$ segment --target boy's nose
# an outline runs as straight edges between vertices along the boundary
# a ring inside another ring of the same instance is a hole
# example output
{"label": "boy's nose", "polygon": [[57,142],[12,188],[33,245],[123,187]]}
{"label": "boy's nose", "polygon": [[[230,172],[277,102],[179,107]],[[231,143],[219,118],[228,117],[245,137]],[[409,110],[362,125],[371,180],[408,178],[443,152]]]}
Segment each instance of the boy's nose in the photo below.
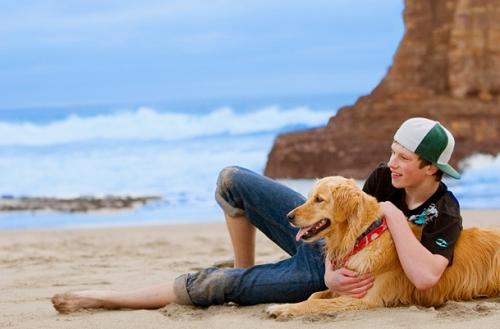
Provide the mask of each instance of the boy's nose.
{"label": "boy's nose", "polygon": [[393,155],[391,155],[387,164],[390,168],[392,168],[396,167],[396,163],[395,158]]}

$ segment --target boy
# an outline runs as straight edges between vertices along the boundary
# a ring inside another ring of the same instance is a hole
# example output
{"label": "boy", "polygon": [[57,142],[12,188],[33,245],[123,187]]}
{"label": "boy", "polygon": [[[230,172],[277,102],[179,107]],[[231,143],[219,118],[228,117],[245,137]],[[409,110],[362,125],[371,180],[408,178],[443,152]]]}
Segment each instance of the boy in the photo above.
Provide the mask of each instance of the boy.
{"label": "boy", "polygon": [[[335,269],[332,263],[324,261],[321,243],[308,244],[294,240],[297,230],[288,224],[286,214],[305,201],[303,196],[265,177],[239,167],[228,167],[221,172],[217,184],[216,199],[224,212],[234,251],[234,268],[228,269],[209,268],[196,273],[179,276],[174,282],[130,292],[100,291],[84,291],[53,296],[54,307],[60,312],[66,313],[85,308],[158,308],[172,302],[203,306],[233,302],[243,305],[266,303],[298,302],[306,299],[314,292],[329,288],[338,294],[361,298],[373,284],[374,278],[370,275],[359,275],[345,268]],[[442,173],[458,179],[460,175],[448,163],[454,148],[454,139],[450,132],[436,121],[423,118],[413,118],[404,122],[395,134],[388,164],[379,166],[368,178],[363,189],[378,199],[394,240],[400,261],[407,277],[419,289],[427,289],[436,284],[444,271],[452,262],[454,245],[462,229],[459,205],[453,195],[441,181]],[[256,227],[292,256],[275,264],[254,265]],[[421,241],[417,240],[407,225],[407,220],[424,226]]]}

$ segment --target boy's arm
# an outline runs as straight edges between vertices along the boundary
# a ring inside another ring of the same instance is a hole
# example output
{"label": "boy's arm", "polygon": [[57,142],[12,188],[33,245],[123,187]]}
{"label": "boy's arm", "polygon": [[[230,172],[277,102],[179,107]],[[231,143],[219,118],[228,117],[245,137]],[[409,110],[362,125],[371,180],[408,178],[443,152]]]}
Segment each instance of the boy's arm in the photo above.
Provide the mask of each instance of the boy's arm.
{"label": "boy's arm", "polygon": [[443,256],[432,253],[420,243],[411,230],[407,222],[407,220],[403,212],[390,202],[381,202],[380,205],[382,213],[386,218],[390,232],[394,241],[400,262],[405,273],[408,278],[415,286],[419,290],[425,290],[434,286],[439,280],[449,263],[448,259]]}

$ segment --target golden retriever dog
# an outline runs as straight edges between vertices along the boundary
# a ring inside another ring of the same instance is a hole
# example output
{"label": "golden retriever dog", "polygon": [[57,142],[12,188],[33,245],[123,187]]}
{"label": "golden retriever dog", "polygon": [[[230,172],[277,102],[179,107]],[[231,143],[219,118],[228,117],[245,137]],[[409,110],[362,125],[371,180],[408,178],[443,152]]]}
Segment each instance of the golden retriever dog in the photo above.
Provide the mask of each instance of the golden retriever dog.
{"label": "golden retriever dog", "polygon": [[[312,294],[307,300],[299,303],[273,305],[267,308],[267,313],[273,317],[286,316],[333,313],[341,311],[405,305],[437,306],[449,300],[461,301],[481,297],[491,297],[500,295],[500,229],[491,229],[469,228],[463,230],[455,246],[453,265],[446,269],[438,283],[428,290],[417,290],[405,275],[399,262],[394,243],[388,230],[357,253],[351,255],[357,239],[380,215],[379,205],[375,198],[365,193],[355,185],[354,180],[338,177],[327,177],[318,181],[304,204],[291,211],[291,224],[307,232],[301,236],[304,241],[310,242],[325,238],[325,256],[333,260],[345,260],[344,266],[359,273],[372,273],[375,278],[374,284],[362,299],[345,296],[337,296],[329,290]],[[421,226],[409,224],[419,240],[421,233]]]}

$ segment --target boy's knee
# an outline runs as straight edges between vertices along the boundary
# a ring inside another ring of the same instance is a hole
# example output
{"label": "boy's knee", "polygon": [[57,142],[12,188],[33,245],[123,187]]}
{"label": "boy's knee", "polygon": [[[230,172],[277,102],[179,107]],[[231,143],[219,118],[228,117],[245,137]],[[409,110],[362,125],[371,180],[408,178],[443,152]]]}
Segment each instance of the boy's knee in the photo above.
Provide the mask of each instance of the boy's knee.
{"label": "boy's knee", "polygon": [[228,166],[221,170],[218,177],[217,182],[217,190],[221,192],[225,192],[230,189],[233,185],[233,181],[236,173],[240,170],[240,168],[236,166]]}
{"label": "boy's knee", "polygon": [[240,172],[241,168],[236,166],[230,166],[224,168],[219,174],[215,194],[215,198],[217,202],[226,214],[233,217],[241,216],[245,214],[244,210],[243,210],[239,204],[240,202],[235,197],[236,192],[233,189],[236,183],[237,177],[238,177],[237,173]]}

